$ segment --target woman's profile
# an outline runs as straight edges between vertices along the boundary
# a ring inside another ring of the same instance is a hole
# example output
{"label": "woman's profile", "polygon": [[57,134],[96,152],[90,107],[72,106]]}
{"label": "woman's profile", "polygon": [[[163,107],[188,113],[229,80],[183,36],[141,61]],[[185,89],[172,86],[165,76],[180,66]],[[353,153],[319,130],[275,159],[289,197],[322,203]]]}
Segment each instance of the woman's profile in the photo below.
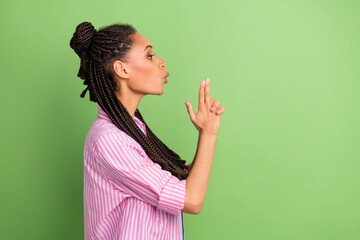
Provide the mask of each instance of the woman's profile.
{"label": "woman's profile", "polygon": [[137,106],[144,95],[162,95],[169,73],[165,70],[166,62],[154,53],[154,49],[150,42],[132,26],[128,24],[115,24],[97,29],[89,22],[82,22],[76,28],[70,41],[70,46],[80,58],[80,68],[77,76],[82,79],[87,87],[80,95],[83,99],[88,90],[91,102],[96,102],[98,106],[97,118],[90,128],[85,140],[83,157],[84,163],[84,190],[83,194],[84,214],[84,236],[85,240],[96,239],[106,239],[110,240],[121,239],[184,239],[183,213],[199,214],[202,208],[209,182],[218,130],[221,116],[225,109],[218,101],[210,98],[210,79],[200,81],[198,111],[195,113],[190,102],[185,103],[191,121],[199,133],[197,149],[192,163],[188,164],[176,153],[167,147],[152,131],[146,123]]}

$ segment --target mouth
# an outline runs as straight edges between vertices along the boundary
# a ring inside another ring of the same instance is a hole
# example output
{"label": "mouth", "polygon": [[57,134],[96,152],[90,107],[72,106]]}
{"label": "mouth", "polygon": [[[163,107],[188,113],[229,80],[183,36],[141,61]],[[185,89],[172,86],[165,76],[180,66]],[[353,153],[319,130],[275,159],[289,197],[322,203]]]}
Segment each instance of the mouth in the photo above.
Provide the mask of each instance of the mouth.
{"label": "mouth", "polygon": [[164,77],[165,79],[165,83],[168,83],[167,77],[169,76],[169,72],[168,71],[165,77]]}

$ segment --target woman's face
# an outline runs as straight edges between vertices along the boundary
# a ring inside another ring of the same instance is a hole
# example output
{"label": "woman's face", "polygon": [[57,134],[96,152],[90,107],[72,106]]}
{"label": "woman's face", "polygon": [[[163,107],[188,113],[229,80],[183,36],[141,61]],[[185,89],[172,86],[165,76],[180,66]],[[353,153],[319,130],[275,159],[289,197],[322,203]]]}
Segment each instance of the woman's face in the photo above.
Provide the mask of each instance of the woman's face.
{"label": "woman's face", "polygon": [[164,93],[164,84],[168,81],[165,79],[169,73],[165,69],[166,63],[164,60],[154,55],[154,51],[150,42],[142,35],[137,32],[134,36],[134,41],[132,49],[128,53],[128,62],[126,63],[118,64],[114,63],[114,68],[116,69],[116,73],[121,77],[120,84],[120,94],[128,94],[129,89],[133,93],[141,95],[151,94],[160,95]]}

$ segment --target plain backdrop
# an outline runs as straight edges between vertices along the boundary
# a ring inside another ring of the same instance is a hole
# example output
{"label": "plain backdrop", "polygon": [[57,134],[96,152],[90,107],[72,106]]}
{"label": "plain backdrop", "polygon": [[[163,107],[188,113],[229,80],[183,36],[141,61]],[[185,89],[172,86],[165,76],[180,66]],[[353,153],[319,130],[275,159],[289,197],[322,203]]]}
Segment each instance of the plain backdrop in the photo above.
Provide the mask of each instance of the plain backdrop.
{"label": "plain backdrop", "polygon": [[190,120],[184,103],[189,100],[197,110],[199,83],[207,77],[211,79],[211,97],[219,100],[226,109],[221,119],[210,182],[202,212],[198,215],[184,214],[185,236],[186,240],[211,239],[279,240],[353,240],[360,238],[360,136],[359,84],[360,70],[360,3],[356,1],[287,1],[187,1],[25,1],[2,1],[0,5],[1,47],[0,128],[0,188],[0,239],[83,239],[83,150],[85,137],[97,114],[97,104],[89,101],[89,92],[83,100],[79,95],[85,87],[77,76],[80,60],[70,47],[69,42],[77,25],[83,21],[89,21],[97,28],[115,23],[130,23],[154,45],[154,53],[165,60],[170,74],[163,95],[147,95],[140,101],[139,108],[150,127],[167,145],[189,163],[193,160],[197,142],[197,132]]}

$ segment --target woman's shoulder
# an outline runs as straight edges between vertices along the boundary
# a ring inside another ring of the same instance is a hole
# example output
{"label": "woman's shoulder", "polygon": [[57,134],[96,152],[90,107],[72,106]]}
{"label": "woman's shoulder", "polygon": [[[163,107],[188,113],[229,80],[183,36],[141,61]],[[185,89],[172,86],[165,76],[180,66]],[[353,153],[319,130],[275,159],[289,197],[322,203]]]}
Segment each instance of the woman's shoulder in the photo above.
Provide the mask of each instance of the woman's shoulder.
{"label": "woman's shoulder", "polygon": [[116,139],[117,141],[130,146],[135,149],[141,149],[141,146],[131,137],[111,122],[100,120],[102,119],[97,119],[92,125],[86,137],[85,144],[93,146],[95,146],[99,140],[100,139],[104,140],[111,139]]}
{"label": "woman's shoulder", "polygon": [[91,126],[88,132],[86,137],[86,141],[95,142],[101,137],[104,135],[111,134],[117,134],[121,135],[125,134],[123,131],[116,127],[113,123],[100,119],[96,119],[92,125]]}

